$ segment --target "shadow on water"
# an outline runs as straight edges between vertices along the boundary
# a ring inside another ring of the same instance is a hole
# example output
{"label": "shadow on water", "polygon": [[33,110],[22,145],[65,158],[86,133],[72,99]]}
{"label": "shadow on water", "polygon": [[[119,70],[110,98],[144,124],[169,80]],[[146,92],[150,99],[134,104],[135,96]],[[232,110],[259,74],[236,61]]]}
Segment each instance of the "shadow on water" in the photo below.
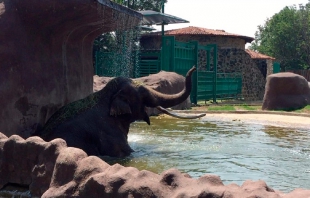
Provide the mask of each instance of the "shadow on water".
{"label": "shadow on water", "polygon": [[287,192],[299,187],[304,188],[309,188],[310,184],[310,170],[309,166],[310,160],[310,151],[309,147],[310,137],[310,130],[300,129],[295,129],[267,126],[259,124],[248,124],[236,121],[210,120],[207,118],[196,120],[184,120],[169,118],[152,117],[150,127],[143,122],[133,123],[130,129],[128,140],[130,145],[135,151],[128,157],[124,159],[107,159],[109,164],[119,163],[125,166],[132,166],[142,170],[148,170],[159,174],[165,170],[172,168],[176,168],[183,172],[185,172],[196,178],[208,173],[219,175],[225,184],[236,183],[240,185],[247,179],[255,180],[264,179],[270,187]]}
{"label": "shadow on water", "polygon": [[29,187],[27,186],[20,185],[11,183],[6,185],[1,189],[0,193],[0,197],[3,198],[12,198],[16,197],[21,198],[30,198],[31,196],[29,189]]}

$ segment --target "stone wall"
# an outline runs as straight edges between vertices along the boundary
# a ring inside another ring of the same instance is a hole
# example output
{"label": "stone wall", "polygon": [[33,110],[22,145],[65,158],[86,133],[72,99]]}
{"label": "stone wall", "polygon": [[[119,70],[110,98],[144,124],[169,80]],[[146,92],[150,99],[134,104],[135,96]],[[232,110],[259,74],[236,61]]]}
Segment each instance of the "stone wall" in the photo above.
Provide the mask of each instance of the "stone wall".
{"label": "stone wall", "polygon": [[[217,44],[218,48],[227,49],[235,48],[238,49],[245,49],[245,43],[244,39],[234,37],[222,36],[215,36],[195,35],[177,35],[179,36],[175,36],[176,40],[182,42],[186,42],[190,41],[195,40],[199,41],[199,44],[202,45],[213,44]],[[159,36],[142,36],[141,39],[141,45],[142,49],[160,49],[161,47],[161,37]]]}
{"label": "stone wall", "polygon": [[255,60],[250,57],[250,55],[243,50],[239,49],[218,49],[218,73],[227,73],[238,72],[242,73],[242,96],[245,100],[249,101],[262,100],[264,95],[265,85],[266,80],[257,64],[256,64]]}
{"label": "stone wall", "polygon": [[275,62],[271,59],[252,59],[260,70],[261,72],[265,79],[268,75],[273,74],[273,62]]}
{"label": "stone wall", "polygon": [[253,60],[264,77],[265,79],[267,75],[267,61],[264,59],[253,59]]}
{"label": "stone wall", "polygon": [[266,59],[267,67],[266,76],[268,76],[272,74],[273,74],[273,63],[274,61],[269,59],[267,61]]}
{"label": "stone wall", "polygon": [[[246,100],[250,101],[261,100],[263,99],[265,86],[266,72],[266,61],[259,61],[252,59],[248,53],[244,49],[245,44],[244,40],[238,38],[212,37],[203,36],[197,35],[181,35],[175,37],[177,41],[187,42],[193,40],[197,40],[200,45],[214,44],[214,43],[218,45],[218,62],[217,69],[218,73],[230,73],[237,72],[242,73],[242,97]],[[144,49],[161,49],[161,41],[160,37],[154,36],[156,37],[141,37],[141,47]],[[198,66],[199,70],[206,70],[206,52],[200,49],[198,56]],[[211,58],[210,69],[213,70],[213,62],[212,51],[211,53]]]}

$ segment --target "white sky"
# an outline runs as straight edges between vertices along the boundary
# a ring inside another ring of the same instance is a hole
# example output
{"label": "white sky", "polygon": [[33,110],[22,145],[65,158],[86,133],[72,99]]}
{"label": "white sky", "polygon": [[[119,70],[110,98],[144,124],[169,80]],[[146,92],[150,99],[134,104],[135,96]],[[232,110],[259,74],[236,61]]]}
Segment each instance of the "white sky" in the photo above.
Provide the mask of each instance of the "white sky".
{"label": "white sky", "polygon": [[[266,19],[271,17],[282,10],[286,6],[296,5],[301,4],[305,5],[309,0],[169,0],[165,5],[165,13],[179,17],[189,21],[191,23],[165,25],[165,30],[174,29],[191,26],[201,27],[211,29],[220,29],[230,33],[234,33],[240,35],[254,37],[255,32],[258,30],[257,26],[265,23]],[[162,26],[152,26],[160,31]]]}

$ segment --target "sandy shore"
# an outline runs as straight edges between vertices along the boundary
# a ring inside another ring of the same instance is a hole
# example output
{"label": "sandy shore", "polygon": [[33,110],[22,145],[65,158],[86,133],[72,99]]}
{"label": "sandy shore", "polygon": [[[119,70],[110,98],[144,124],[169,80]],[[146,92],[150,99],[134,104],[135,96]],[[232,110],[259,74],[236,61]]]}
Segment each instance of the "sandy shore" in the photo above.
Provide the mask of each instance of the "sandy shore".
{"label": "sandy shore", "polygon": [[213,121],[212,120],[234,121],[249,123],[256,123],[265,125],[276,126],[286,127],[293,128],[301,128],[310,129],[310,114],[293,113],[289,113],[285,112],[281,113],[273,112],[251,111],[247,111],[219,112],[215,111],[211,112],[209,111],[205,112],[201,111],[177,111],[180,113],[186,112],[192,114],[206,113],[206,116],[202,117],[201,119]]}
{"label": "sandy shore", "polygon": [[266,125],[277,126],[295,128],[306,128],[310,129],[310,117],[296,116],[285,115],[267,114],[256,114],[250,113],[246,114],[226,113],[219,113],[215,114],[208,114],[203,118],[206,119],[219,119],[224,120],[244,122],[251,123],[258,123]]}

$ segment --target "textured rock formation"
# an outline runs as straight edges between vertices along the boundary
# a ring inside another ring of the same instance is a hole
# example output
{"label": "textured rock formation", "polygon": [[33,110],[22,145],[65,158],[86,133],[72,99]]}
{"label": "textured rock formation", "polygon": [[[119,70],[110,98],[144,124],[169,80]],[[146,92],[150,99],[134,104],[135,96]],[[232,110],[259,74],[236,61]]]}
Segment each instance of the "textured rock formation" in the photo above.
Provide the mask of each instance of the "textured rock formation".
{"label": "textured rock formation", "polygon": [[126,29],[136,26],[139,22],[142,16],[132,10],[122,7],[107,0],[94,1],[90,0],[83,0],[79,1],[73,0],[62,1],[58,0],[46,0],[42,1],[34,0],[25,1],[11,0],[0,0],[0,88],[1,92],[0,99],[0,131],[4,131],[7,135],[18,134],[25,138],[32,134],[39,124],[43,125],[48,118],[60,107],[69,102],[85,97],[92,92],[92,80],[94,72],[92,60],[92,49],[93,41],[96,37],[104,32]]}
{"label": "textured rock formation", "polygon": [[[174,72],[170,72],[162,71],[161,72],[144,77],[133,79],[140,82],[142,82],[141,83],[150,87],[162,93],[169,94],[179,93],[183,88],[184,87],[185,77],[182,76]],[[94,76],[94,91],[98,91],[102,89],[105,85],[111,78],[107,77],[104,77]],[[180,104],[173,107],[171,108],[181,110],[190,108],[191,106],[190,98],[188,98],[188,99]],[[158,115],[160,112],[155,108],[148,108],[147,112],[148,112],[149,115]]]}
{"label": "textured rock formation", "polygon": [[282,73],[273,74],[268,76],[265,89],[265,93],[263,101],[262,110],[293,110],[300,109],[304,107],[310,103],[310,89],[309,82],[302,76],[289,72],[280,72]]}
{"label": "textured rock formation", "polygon": [[236,198],[256,197],[273,198],[308,198],[310,195],[310,190],[301,189],[297,189],[287,194],[271,189],[263,180],[255,181],[246,180],[241,186],[234,184],[224,185],[218,176],[208,174],[196,179],[192,178],[187,174],[182,173],[176,169],[170,169],[164,172],[159,175],[145,170],[140,171],[132,167],[126,167],[116,164],[111,166],[97,157],[93,156],[87,156],[85,152],[77,148],[67,147],[65,142],[60,139],[56,139],[50,142],[44,142],[40,137],[32,137],[25,140],[19,136],[15,135],[8,138],[4,134],[0,133],[0,189],[5,185],[9,183],[21,184],[28,186],[33,197],[116,197],[160,197],[164,198],[179,197],[197,197]]}

